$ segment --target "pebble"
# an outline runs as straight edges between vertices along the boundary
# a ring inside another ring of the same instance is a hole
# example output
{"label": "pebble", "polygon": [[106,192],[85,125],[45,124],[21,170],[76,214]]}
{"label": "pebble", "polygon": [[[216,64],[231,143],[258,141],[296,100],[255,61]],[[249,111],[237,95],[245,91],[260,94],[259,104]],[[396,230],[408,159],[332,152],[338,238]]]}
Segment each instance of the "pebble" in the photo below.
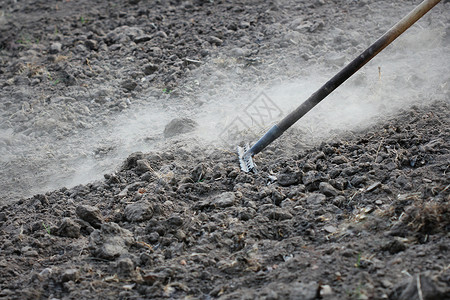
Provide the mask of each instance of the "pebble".
{"label": "pebble", "polygon": [[333,197],[331,196],[336,196],[338,195],[338,191],[330,184],[326,182],[321,182],[319,185],[319,189],[321,193],[322,193],[326,196]]}
{"label": "pebble", "polygon": [[208,39],[209,43],[213,45],[220,46],[223,42],[224,41],[219,38],[214,36],[210,36]]}
{"label": "pebble", "polygon": [[67,217],[62,219],[61,223],[57,229],[56,234],[60,236],[73,238],[77,238],[80,236],[80,232],[81,226],[73,220]]}
{"label": "pebble", "polygon": [[92,227],[96,228],[100,228],[101,225],[103,221],[103,219],[100,213],[100,211],[97,207],[86,205],[81,205],[76,208],[76,213],[79,218],[89,223]]}
{"label": "pebble", "polygon": [[299,183],[301,179],[301,175],[297,173],[284,173],[277,176],[277,180],[278,184],[284,187],[285,187],[298,184]]}
{"label": "pebble", "polygon": [[97,41],[92,39],[89,39],[85,41],[85,46],[90,50],[98,50],[98,43]]}
{"label": "pebble", "polygon": [[347,163],[348,161],[348,159],[344,156],[336,156],[330,161],[334,164],[338,164],[336,165]]}
{"label": "pebble", "polygon": [[66,269],[61,276],[61,282],[75,281],[73,282],[75,282],[79,280],[80,276],[80,274],[78,270],[76,269]]}
{"label": "pebble", "polygon": [[127,220],[131,222],[140,222],[148,220],[152,218],[154,211],[153,207],[148,201],[144,200],[140,200],[140,201],[130,204],[129,204],[125,207],[124,214]]}
{"label": "pebble", "polygon": [[310,205],[319,205],[323,204],[326,200],[326,196],[324,194],[318,193],[311,193],[306,199],[306,203]]}
{"label": "pebble", "polygon": [[381,186],[381,182],[378,181],[372,184],[368,187],[366,188],[366,192],[370,192],[376,189]]}
{"label": "pebble", "polygon": [[336,227],[331,225],[326,225],[328,226],[324,226],[324,230],[329,233],[334,233],[338,230],[337,229]]}
{"label": "pebble", "polygon": [[225,192],[213,198],[212,203],[215,207],[222,208],[224,208],[229,207],[234,205],[236,198],[235,199],[235,194],[232,192]]}
{"label": "pebble", "polygon": [[132,91],[137,87],[137,83],[133,80],[129,78],[124,80],[123,80],[120,86],[128,91]]}
{"label": "pebble", "polygon": [[60,52],[61,52],[62,48],[62,44],[58,42],[55,42],[50,45],[49,52],[52,54],[56,54]]}
{"label": "pebble", "polygon": [[158,72],[158,66],[154,64],[147,64],[143,66],[143,71],[145,75],[150,75],[156,72],[157,70]]}
{"label": "pebble", "polygon": [[97,229],[92,232],[89,238],[89,248],[92,254],[97,257],[109,260],[113,260],[121,255],[126,255],[130,246],[134,244],[134,240],[133,235],[130,231],[122,228],[118,224],[110,222],[112,223],[106,223],[101,226],[101,229]]}
{"label": "pebble", "polygon": [[143,35],[135,37],[133,41],[138,44],[139,43],[141,43],[146,42],[151,40],[153,38],[149,35]]}

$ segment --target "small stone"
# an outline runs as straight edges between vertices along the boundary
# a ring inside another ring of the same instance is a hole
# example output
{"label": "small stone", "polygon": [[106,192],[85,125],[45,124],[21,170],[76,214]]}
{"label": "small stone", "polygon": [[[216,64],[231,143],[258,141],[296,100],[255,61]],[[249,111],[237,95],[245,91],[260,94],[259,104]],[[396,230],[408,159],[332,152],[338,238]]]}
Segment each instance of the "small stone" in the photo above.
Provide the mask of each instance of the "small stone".
{"label": "small stone", "polygon": [[58,42],[55,42],[51,44],[49,51],[51,54],[55,54],[61,52],[62,48],[62,44]]}
{"label": "small stone", "polygon": [[348,161],[348,159],[344,156],[338,156],[334,157],[331,161],[333,164],[338,164],[336,165],[347,163]]}
{"label": "small stone", "polygon": [[58,228],[56,232],[56,235],[60,236],[73,238],[77,238],[80,236],[80,232],[81,226],[71,219],[66,217],[62,219],[61,223]]}
{"label": "small stone", "polygon": [[366,177],[364,176],[354,176],[351,180],[351,185],[355,187],[359,187],[361,185],[365,183],[366,179]]}
{"label": "small stone", "polygon": [[149,161],[145,159],[139,159],[136,161],[136,165],[135,172],[139,175],[141,175],[147,172],[153,172],[153,168],[151,166]]}
{"label": "small stone", "polygon": [[134,242],[133,234],[128,230],[121,228],[118,224],[114,223],[106,223],[101,226],[101,229],[94,230],[91,234],[89,238],[89,248],[92,254],[96,257],[103,258],[103,259],[112,260],[121,255],[127,254],[129,248]]}
{"label": "small stone", "polygon": [[212,204],[216,207],[220,208],[224,208],[229,207],[234,205],[235,201],[235,196],[233,192],[225,192],[213,198]]}
{"label": "small stone", "polygon": [[395,239],[391,241],[382,246],[382,250],[387,251],[389,251],[390,254],[395,254],[405,250],[407,248],[405,244],[397,239]]}
{"label": "small stone", "polygon": [[266,211],[264,215],[270,219],[276,220],[280,221],[290,219],[294,216],[284,209],[279,208],[275,208],[267,211]]}
{"label": "small stone", "polygon": [[103,221],[101,216],[100,211],[97,207],[85,205],[81,205],[76,208],[76,213],[79,218],[87,222],[92,226],[95,228],[100,228],[101,225]]}
{"label": "small stone", "polygon": [[274,190],[271,197],[274,202],[275,205],[279,206],[281,203],[286,197],[286,195],[280,191],[276,190]]}
{"label": "small stone", "polygon": [[241,21],[239,25],[239,28],[243,29],[248,28],[250,27],[250,23],[247,21]]}
{"label": "small stone", "polygon": [[333,292],[330,286],[328,285],[322,285],[320,288],[320,295],[321,297],[328,296],[332,295],[333,293]]}
{"label": "small stone", "polygon": [[5,213],[4,212],[0,212],[0,222],[3,222],[7,220],[7,217]]}
{"label": "small stone", "polygon": [[224,41],[219,38],[214,36],[210,36],[208,39],[209,43],[213,45],[220,46],[223,42]]}
{"label": "small stone", "polygon": [[197,127],[198,123],[188,118],[175,118],[167,124],[164,130],[164,136],[167,138],[186,133],[194,131]]}
{"label": "small stone", "polygon": [[122,81],[121,86],[123,88],[127,90],[127,91],[131,91],[135,89],[137,87],[137,83],[131,79],[124,79],[126,80]]}
{"label": "small stone", "polygon": [[138,44],[138,43],[142,43],[150,40],[153,38],[149,35],[143,35],[135,37],[133,41]]}
{"label": "small stone", "polygon": [[326,182],[321,182],[319,185],[319,189],[321,193],[322,193],[326,196],[336,196],[338,195],[338,191],[330,184]]}
{"label": "small stone", "polygon": [[370,185],[370,186],[366,188],[366,192],[370,192],[376,189],[381,186],[381,182],[376,182]]}
{"label": "small stone", "polygon": [[145,75],[150,75],[156,72],[157,70],[158,72],[158,66],[154,64],[150,64],[152,63],[148,64],[147,64],[143,66],[143,71]]}
{"label": "small stone", "polygon": [[85,46],[90,50],[98,50],[98,42],[95,40],[90,39],[85,41]]}
{"label": "small stone", "polygon": [[337,229],[336,227],[331,225],[328,225],[324,227],[324,230],[329,233],[334,233],[338,230]]}
{"label": "small stone", "polygon": [[326,196],[324,194],[318,193],[311,193],[306,199],[306,203],[310,205],[319,205],[323,204],[326,200]]}
{"label": "small stone", "polygon": [[155,33],[156,38],[157,37],[166,38],[168,37],[166,33],[163,31],[159,31]]}
{"label": "small stone", "polygon": [[174,214],[168,218],[167,221],[168,225],[172,226],[173,227],[181,227],[179,226],[183,225],[183,219],[180,215],[176,214]]}
{"label": "small stone", "polygon": [[152,218],[154,212],[153,207],[149,202],[145,200],[143,200],[130,204],[128,204],[125,208],[124,213],[127,220],[131,222],[139,222],[148,220]]}
{"label": "small stone", "polygon": [[128,278],[132,276],[134,272],[135,268],[133,261],[129,258],[123,258],[119,260],[118,261],[116,265],[116,271],[119,276],[124,278]]}
{"label": "small stone", "polygon": [[80,274],[78,270],[76,269],[66,269],[61,276],[61,282],[66,282],[71,281],[75,282],[79,280],[80,276]]}
{"label": "small stone", "polygon": [[297,184],[300,182],[300,175],[297,173],[283,173],[278,176],[277,179],[278,184],[284,187],[285,187]]}

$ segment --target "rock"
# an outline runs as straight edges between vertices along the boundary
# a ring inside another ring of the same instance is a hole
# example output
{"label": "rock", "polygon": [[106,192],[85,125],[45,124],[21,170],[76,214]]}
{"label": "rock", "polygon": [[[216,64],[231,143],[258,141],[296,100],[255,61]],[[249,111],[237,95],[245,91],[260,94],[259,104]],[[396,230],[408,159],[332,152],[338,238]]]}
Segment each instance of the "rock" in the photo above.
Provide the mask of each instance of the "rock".
{"label": "rock", "polygon": [[197,122],[193,121],[192,119],[186,118],[175,118],[167,124],[164,130],[164,136],[167,138],[186,133],[194,131],[197,127],[198,126]]}
{"label": "rock", "polygon": [[89,39],[85,41],[85,46],[90,50],[98,50],[98,43],[97,41],[92,39]]}
{"label": "rock", "polygon": [[276,220],[280,221],[289,219],[293,218],[293,215],[288,212],[287,210],[280,208],[272,208],[274,209],[270,209],[265,212],[264,215],[270,219]]}
{"label": "rock", "polygon": [[166,38],[168,37],[166,33],[163,31],[159,31],[155,33],[156,38],[157,37]]}
{"label": "rock", "polygon": [[350,182],[353,187],[358,187],[366,182],[367,179],[366,176],[362,175],[356,175],[358,176],[354,176],[351,180],[351,182]]}
{"label": "rock", "polygon": [[143,66],[143,71],[145,75],[150,75],[156,72],[157,70],[158,72],[158,66],[153,64],[147,64]]}
{"label": "rock", "polygon": [[336,232],[337,230],[337,228],[336,227],[331,225],[328,225],[323,228],[326,232],[327,232],[331,234]]}
{"label": "rock", "polygon": [[319,205],[323,204],[326,200],[326,196],[324,194],[318,193],[311,193],[306,199],[306,203],[310,205]]}
{"label": "rock", "polygon": [[62,48],[62,44],[58,42],[55,42],[51,44],[49,50],[50,54],[56,54],[60,52],[61,52]]}
{"label": "rock", "polygon": [[176,214],[172,214],[167,220],[167,224],[172,227],[181,227],[179,226],[183,225],[183,219],[180,215]]}
{"label": "rock", "polygon": [[214,197],[212,203],[215,207],[222,208],[233,206],[235,201],[235,196],[233,192],[227,192],[223,193]]}
{"label": "rock", "polygon": [[113,260],[121,255],[127,254],[130,246],[134,243],[134,239],[132,233],[128,230],[121,228],[118,224],[114,223],[106,223],[101,226],[101,229],[94,230],[91,234],[89,238],[89,248],[92,254],[96,257],[109,260]]}
{"label": "rock", "polygon": [[127,90],[127,91],[131,91],[135,89],[137,87],[137,83],[131,79],[128,78],[123,81],[122,80],[121,87],[123,88]]}
{"label": "rock", "polygon": [[344,156],[336,156],[330,161],[334,164],[338,164],[336,165],[347,163],[348,161],[348,159]]}
{"label": "rock", "polygon": [[322,193],[326,196],[333,197],[331,196],[336,196],[338,195],[338,191],[330,184],[326,182],[321,182],[319,185],[319,189],[321,193]]}
{"label": "rock", "polygon": [[5,222],[7,220],[7,216],[4,212],[0,212],[0,222]]}
{"label": "rock", "polygon": [[147,172],[154,172],[153,168],[151,166],[149,161],[145,159],[140,159],[136,160],[136,165],[135,170],[136,174],[141,175]]}
{"label": "rock", "polygon": [[320,288],[320,296],[323,297],[329,296],[333,295],[333,293],[332,289],[330,285],[321,285]]}
{"label": "rock", "polygon": [[79,280],[80,276],[80,274],[78,270],[76,269],[66,269],[61,276],[61,282],[66,282],[71,281],[75,282]]}
{"label": "rock", "polygon": [[366,192],[370,192],[376,189],[382,185],[381,182],[378,181],[372,184],[368,187],[366,188]]}
{"label": "rock", "polygon": [[143,35],[135,37],[133,41],[138,44],[139,43],[147,42],[148,41],[152,39],[153,38],[149,35]]}
{"label": "rock", "polygon": [[308,191],[314,191],[319,189],[319,186],[320,182],[327,181],[329,180],[329,176],[326,174],[321,172],[313,171],[308,171],[302,178],[303,183]]}
{"label": "rock", "polygon": [[118,275],[123,278],[129,278],[133,276],[134,275],[135,267],[133,261],[129,258],[122,258],[118,260],[115,268]]}
{"label": "rock", "polygon": [[208,42],[213,45],[220,46],[223,42],[224,41],[219,38],[214,36],[211,36],[208,38]]}
{"label": "rock", "polygon": [[80,232],[81,226],[71,219],[66,217],[62,219],[61,223],[58,228],[56,232],[56,235],[60,236],[73,238],[77,238],[80,236]]}
{"label": "rock", "polygon": [[79,218],[89,223],[92,227],[96,228],[100,228],[101,225],[103,221],[101,216],[100,211],[97,207],[86,205],[81,205],[76,208],[76,213]]}
{"label": "rock", "polygon": [[272,193],[271,197],[275,205],[279,206],[281,203],[286,197],[286,195],[280,191],[278,190],[274,190]]}
{"label": "rock", "polygon": [[148,220],[152,218],[154,212],[153,207],[148,201],[144,200],[140,200],[140,201],[130,204],[127,205],[124,211],[124,214],[127,220],[131,222],[139,222]]}
{"label": "rock", "polygon": [[391,241],[382,246],[382,250],[387,251],[392,254],[395,254],[400,252],[406,250],[407,247],[406,246],[404,243],[397,239],[395,239]]}
{"label": "rock", "polygon": [[301,179],[301,175],[298,173],[283,173],[278,176],[277,179],[278,184],[284,187],[285,187],[298,184],[299,183]]}

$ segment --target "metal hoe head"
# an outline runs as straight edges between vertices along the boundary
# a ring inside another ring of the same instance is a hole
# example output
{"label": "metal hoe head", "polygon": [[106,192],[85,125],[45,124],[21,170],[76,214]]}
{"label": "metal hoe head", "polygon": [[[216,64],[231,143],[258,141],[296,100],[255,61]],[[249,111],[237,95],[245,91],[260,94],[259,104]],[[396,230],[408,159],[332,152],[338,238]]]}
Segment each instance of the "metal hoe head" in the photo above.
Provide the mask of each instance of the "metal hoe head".
{"label": "metal hoe head", "polygon": [[247,152],[250,148],[249,144],[248,143],[242,147],[237,146],[237,151],[238,153],[241,170],[247,173],[250,172],[256,173],[256,166],[253,161],[251,154]]}

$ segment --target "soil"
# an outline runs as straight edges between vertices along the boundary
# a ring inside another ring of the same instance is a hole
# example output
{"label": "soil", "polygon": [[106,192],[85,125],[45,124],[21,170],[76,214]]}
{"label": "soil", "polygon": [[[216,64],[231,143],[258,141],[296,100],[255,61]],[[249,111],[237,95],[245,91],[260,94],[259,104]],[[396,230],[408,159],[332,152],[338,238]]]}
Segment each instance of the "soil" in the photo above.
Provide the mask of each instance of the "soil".
{"label": "soil", "polygon": [[[274,82],[295,81],[319,66],[325,74],[336,71],[414,7],[417,1],[244,1],[143,1],[73,1],[5,0],[0,5],[0,108],[0,189],[0,299],[446,299],[450,299],[449,241],[450,219],[450,154],[449,53],[450,33],[448,0],[439,4],[411,31],[418,34],[426,26],[435,28],[418,50],[440,59],[436,65],[411,62],[409,77],[386,78],[395,82],[375,105],[372,98],[357,100],[378,108],[354,127],[338,127],[326,118],[327,109],[337,114],[338,106],[326,106],[308,119],[310,127],[295,126],[255,157],[258,173],[241,172],[234,145],[259,133],[238,131],[233,141],[217,142],[221,131],[204,120],[224,119],[220,111],[236,104],[247,105],[239,95],[256,93],[249,86],[273,86]],[[346,88],[374,87],[364,72]],[[402,63],[403,49],[385,50],[397,60]]]}

